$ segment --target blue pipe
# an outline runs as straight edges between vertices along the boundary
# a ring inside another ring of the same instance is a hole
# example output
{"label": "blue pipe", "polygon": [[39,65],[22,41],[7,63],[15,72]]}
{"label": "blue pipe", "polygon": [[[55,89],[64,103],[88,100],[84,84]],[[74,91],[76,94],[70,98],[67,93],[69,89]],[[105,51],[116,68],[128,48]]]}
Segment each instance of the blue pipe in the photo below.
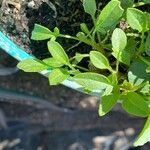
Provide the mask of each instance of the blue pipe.
{"label": "blue pipe", "polygon": [[[0,48],[13,57],[19,61],[26,60],[24,59],[34,58],[34,56],[30,54],[27,53],[19,47],[12,41],[7,37],[0,31]],[[84,93],[85,93],[85,92],[80,85],[73,81],[68,79],[69,80],[65,80],[62,84],[68,87]],[[50,71],[46,70],[43,71],[39,73],[43,74],[41,75],[47,76]],[[94,92],[90,93],[90,95],[98,95],[103,91],[92,91]]]}
{"label": "blue pipe", "polygon": [[10,55],[16,59],[20,61],[25,60],[23,59],[33,58],[33,56],[27,53],[23,50],[20,48],[9,39],[1,32],[0,33],[0,48]]}

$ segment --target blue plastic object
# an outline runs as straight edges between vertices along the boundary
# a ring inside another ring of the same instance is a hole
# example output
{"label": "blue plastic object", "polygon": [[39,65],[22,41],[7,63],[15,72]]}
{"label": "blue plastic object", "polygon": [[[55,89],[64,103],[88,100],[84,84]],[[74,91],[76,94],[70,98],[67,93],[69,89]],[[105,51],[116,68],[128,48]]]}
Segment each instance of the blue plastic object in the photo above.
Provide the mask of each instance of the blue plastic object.
{"label": "blue plastic object", "polygon": [[6,52],[13,57],[20,61],[28,58],[33,58],[33,56],[27,53],[23,50],[21,49],[9,39],[1,32],[0,33],[0,48]]}

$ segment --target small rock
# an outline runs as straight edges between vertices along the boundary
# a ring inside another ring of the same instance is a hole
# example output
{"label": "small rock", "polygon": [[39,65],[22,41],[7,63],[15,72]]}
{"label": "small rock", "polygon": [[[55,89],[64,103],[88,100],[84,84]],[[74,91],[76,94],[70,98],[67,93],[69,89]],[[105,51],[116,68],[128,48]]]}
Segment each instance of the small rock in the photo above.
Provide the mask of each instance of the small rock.
{"label": "small rock", "polygon": [[35,6],[35,2],[34,1],[30,1],[28,4],[28,8],[34,8]]}

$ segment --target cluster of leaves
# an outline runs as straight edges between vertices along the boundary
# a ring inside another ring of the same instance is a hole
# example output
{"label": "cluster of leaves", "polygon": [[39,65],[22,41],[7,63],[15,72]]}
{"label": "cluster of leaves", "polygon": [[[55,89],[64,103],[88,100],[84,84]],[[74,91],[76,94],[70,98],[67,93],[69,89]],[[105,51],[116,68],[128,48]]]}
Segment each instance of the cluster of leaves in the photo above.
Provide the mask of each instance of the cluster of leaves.
{"label": "cluster of leaves", "polygon": [[[62,35],[57,27],[52,31],[40,25],[36,24],[32,35],[32,40],[49,40],[47,44],[51,57],[43,60],[36,59],[26,59],[18,64],[19,68],[27,72],[39,72],[50,68],[49,79],[50,85],[56,85],[61,83],[68,78],[75,81],[82,86],[85,91],[98,91],[101,98],[99,108],[99,115],[102,116],[109,112],[117,102],[121,102],[123,109],[133,115],[144,117],[148,117],[146,124],[140,135],[134,145],[142,145],[149,141],[150,141],[150,72],[150,13],[139,10],[139,6],[149,4],[150,0],[145,0],[135,3],[134,0],[111,0],[101,11],[97,10],[96,4],[95,0],[83,0],[83,5],[85,12],[92,16],[93,24],[93,28],[89,29],[85,22],[80,24],[81,31],[75,36],[66,35]],[[77,45],[83,42],[91,47],[90,53],[84,54],[78,53],[73,57],[69,58],[62,46],[57,41],[58,38],[67,38],[78,41]],[[88,66],[80,66],[80,62],[85,58],[89,64]]]}

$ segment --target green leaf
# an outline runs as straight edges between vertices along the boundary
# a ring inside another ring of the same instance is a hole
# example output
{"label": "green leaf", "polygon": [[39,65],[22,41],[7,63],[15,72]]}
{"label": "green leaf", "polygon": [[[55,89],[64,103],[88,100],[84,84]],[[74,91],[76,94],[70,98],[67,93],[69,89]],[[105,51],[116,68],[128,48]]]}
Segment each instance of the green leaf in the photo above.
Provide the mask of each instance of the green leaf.
{"label": "green leaf", "polygon": [[124,50],[127,44],[127,39],[126,35],[122,29],[118,28],[116,28],[113,32],[112,37],[111,41],[112,39],[112,43],[113,51],[115,52],[118,51],[116,52]]}
{"label": "green leaf", "polygon": [[34,29],[32,32],[32,34],[31,39],[36,40],[44,40],[49,39],[55,36],[53,32],[52,32],[47,28],[38,24],[35,24]]}
{"label": "green leaf", "polygon": [[146,70],[147,73],[150,73],[150,65]]}
{"label": "green leaf", "polygon": [[110,74],[108,78],[112,84],[113,85],[117,85],[118,82],[117,75],[116,73],[112,73],[111,76]]}
{"label": "green leaf", "polygon": [[103,93],[102,93],[99,95],[105,96],[110,95],[112,92],[114,87],[112,86],[107,86]]}
{"label": "green leaf", "polygon": [[144,62],[140,60],[137,60],[133,62],[130,66],[128,74],[128,78],[129,82],[133,84],[138,86],[139,85],[143,82],[146,81],[150,81],[150,73],[147,73],[146,71],[146,67],[147,69],[148,65],[144,63]]}
{"label": "green leaf", "polygon": [[49,68],[48,67],[48,66],[40,61],[41,60],[35,59],[26,59],[18,63],[17,67],[22,70],[26,72],[38,72],[42,71]]}
{"label": "green leaf", "polygon": [[144,29],[145,31],[145,22],[146,22],[144,13],[141,11],[135,8],[128,8],[127,11],[127,21],[129,25],[130,25],[132,29],[139,30],[137,31],[142,32]]}
{"label": "green leaf", "polygon": [[57,85],[61,83],[68,78],[69,78],[70,75],[69,74],[67,71],[61,68],[57,69],[52,70],[52,71],[49,75],[49,81],[50,85]]}
{"label": "green leaf", "polygon": [[95,0],[83,0],[83,5],[85,12],[91,15],[93,19],[95,17],[96,9],[96,4]]}
{"label": "green leaf", "polygon": [[98,31],[105,34],[106,33],[110,30],[111,30],[116,26],[124,11],[121,7],[120,4],[121,3],[117,0],[112,0],[114,1],[111,1],[106,5],[102,11],[99,16],[96,24],[95,31]]}
{"label": "green leaf", "polygon": [[145,22],[145,32],[150,30],[150,13],[146,12],[144,12]]}
{"label": "green leaf", "polygon": [[128,7],[132,7],[134,3],[134,0],[119,0],[121,1],[121,5],[123,9],[127,9]]}
{"label": "green leaf", "polygon": [[81,31],[87,34],[90,34],[90,32],[86,24],[85,23],[81,23],[80,25]]}
{"label": "green leaf", "polygon": [[96,51],[91,51],[90,54],[90,59],[93,65],[98,68],[101,69],[105,69],[112,70],[112,69],[107,58],[101,53]]}
{"label": "green leaf", "polygon": [[55,36],[58,36],[60,34],[60,30],[56,27],[55,26],[54,31]]}
{"label": "green leaf", "polygon": [[76,35],[80,41],[85,43],[89,45],[91,45],[91,42],[86,36],[83,32],[78,32],[80,33],[76,33],[78,34]]}
{"label": "green leaf", "polygon": [[142,89],[140,91],[143,95],[150,94],[150,83],[148,82],[146,82],[144,87],[142,87]]}
{"label": "green leaf", "polygon": [[148,142],[150,142],[150,116],[149,116],[145,124],[143,129],[140,134],[136,140],[134,144],[134,146],[142,146]]}
{"label": "green leaf", "polygon": [[130,53],[129,53],[125,50],[123,50],[119,52],[119,55],[117,51],[113,52],[112,54],[115,58],[119,60],[119,62],[121,62],[127,65],[130,65],[131,57]]}
{"label": "green leaf", "polygon": [[85,88],[91,90],[91,91],[94,90],[101,90],[105,89],[109,86],[111,86],[111,84],[108,79],[104,76],[96,73],[92,73],[88,72],[90,73],[82,73],[78,74],[73,77],[74,80]]}
{"label": "green leaf", "polygon": [[145,81],[143,80],[145,79],[143,79],[139,77],[135,74],[133,73],[135,72],[129,71],[128,74],[128,79],[129,83],[131,83],[133,85],[138,86]]}
{"label": "green leaf", "polygon": [[99,111],[99,115],[102,116],[103,116],[109,112],[113,107],[116,103],[119,98],[119,93],[113,93],[109,95],[107,95],[102,97],[100,101]]}
{"label": "green leaf", "polygon": [[111,38],[112,42],[112,45],[113,53],[112,53],[115,58],[121,62],[128,65],[130,64],[130,53],[128,53],[125,49],[125,48],[127,44],[127,39],[126,35],[122,29],[118,28],[116,28],[113,33],[112,36],[112,40]]}
{"label": "green leaf", "polygon": [[[133,55],[134,56],[136,48],[136,40],[135,42],[134,38],[129,38],[126,46],[125,49],[120,52],[119,57],[119,61],[127,65],[130,65],[130,63],[132,59]],[[113,55],[117,60],[117,56],[118,52],[117,51],[113,53]]]}
{"label": "green leaf", "polygon": [[58,61],[59,63],[67,65],[70,65],[68,56],[67,55],[62,47],[58,42],[54,41],[49,41],[48,44],[48,48],[50,52],[54,59]]}
{"label": "green leaf", "polygon": [[143,2],[148,3],[150,3],[150,0],[143,0]]}
{"label": "green leaf", "polygon": [[128,94],[124,95],[121,97],[123,101],[122,106],[124,109],[125,110],[129,113],[133,115],[144,117],[150,115],[150,108],[143,97],[138,94],[134,92],[130,92],[132,93],[126,93]]}
{"label": "green leaf", "polygon": [[150,33],[149,33],[146,39],[145,46],[145,50],[146,54],[150,56]]}
{"label": "green leaf", "polygon": [[64,66],[63,65],[62,63],[58,62],[59,61],[54,59],[54,58],[47,58],[43,60],[44,63],[51,67],[56,68]]}

